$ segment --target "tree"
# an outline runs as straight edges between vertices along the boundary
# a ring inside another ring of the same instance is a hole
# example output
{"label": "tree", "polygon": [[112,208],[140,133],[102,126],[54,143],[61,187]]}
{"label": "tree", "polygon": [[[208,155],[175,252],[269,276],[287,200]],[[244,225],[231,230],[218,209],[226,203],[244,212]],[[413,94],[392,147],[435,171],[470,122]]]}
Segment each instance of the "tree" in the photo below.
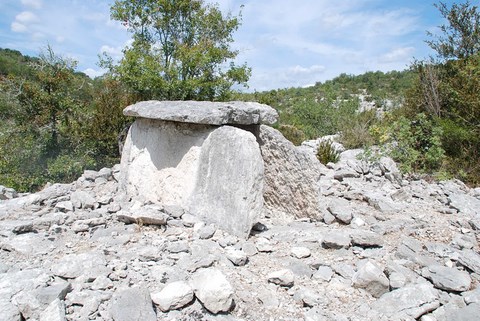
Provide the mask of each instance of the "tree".
{"label": "tree", "polygon": [[[74,72],[76,62],[56,54],[49,45],[36,59],[31,59],[21,68],[11,69],[16,71],[1,79],[0,84],[2,92],[0,103],[6,106],[5,111],[0,107],[0,116],[2,120],[0,127],[0,181],[19,190],[35,190],[48,181],[71,181],[79,176],[84,168],[93,164],[93,158],[89,156],[88,151],[80,148],[82,143],[77,139],[82,121],[81,116],[87,113],[87,100],[91,98],[88,92],[89,86],[85,86],[86,76]],[[17,73],[27,66],[26,77],[23,72]]]}
{"label": "tree", "polygon": [[245,85],[250,75],[250,70],[246,65],[236,66],[233,61],[239,52],[231,49],[232,35],[240,25],[240,19],[229,14],[224,16],[216,5],[207,5],[201,0],[118,0],[111,6],[111,18],[124,23],[133,35],[133,44],[124,49],[124,56],[118,64],[114,64],[111,58],[107,57],[103,60],[103,64],[109,67],[111,72],[143,99],[190,100],[220,100],[227,99],[234,85]]}
{"label": "tree", "polygon": [[445,152],[446,158],[442,164],[443,170],[472,184],[480,184],[480,46],[480,13],[477,7],[467,1],[461,4],[454,3],[450,8],[443,1],[435,5],[448,23],[439,27],[442,33],[435,36],[431,33],[427,33],[432,39],[426,41],[436,52],[437,56],[423,61],[416,61],[411,68],[417,73],[417,80],[408,93],[404,110],[410,119],[414,119],[420,113],[424,113],[440,128],[441,146]]}
{"label": "tree", "polygon": [[450,9],[445,3],[441,2],[434,5],[440,12],[443,17],[447,19],[448,23],[440,26],[442,34],[437,36],[428,31],[427,34],[434,39],[425,41],[430,47],[436,51],[440,58],[445,59],[465,59],[479,52],[480,50],[480,13],[477,6],[472,6],[469,0],[461,4],[454,3]]}

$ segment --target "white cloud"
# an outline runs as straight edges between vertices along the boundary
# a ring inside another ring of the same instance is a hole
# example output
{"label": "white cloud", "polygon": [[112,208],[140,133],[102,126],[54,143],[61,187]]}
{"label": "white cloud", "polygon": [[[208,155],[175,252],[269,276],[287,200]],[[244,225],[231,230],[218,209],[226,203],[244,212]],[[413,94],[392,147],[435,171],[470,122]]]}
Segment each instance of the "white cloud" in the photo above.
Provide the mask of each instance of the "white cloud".
{"label": "white cloud", "polygon": [[383,55],[379,58],[379,61],[383,63],[390,63],[395,62],[404,61],[407,59],[411,58],[416,48],[412,47],[404,47],[402,48],[397,48]]}
{"label": "white cloud", "polygon": [[299,65],[296,65],[296,66],[289,68],[288,71],[291,75],[308,75],[322,73],[325,69],[325,67],[320,65],[313,65],[309,67],[303,67]]}
{"label": "white cloud", "polygon": [[30,28],[29,27],[30,24],[37,21],[38,17],[33,13],[29,11],[23,11],[15,16],[15,20],[11,23],[11,29],[13,32],[22,33],[28,32]]}
{"label": "white cloud", "polygon": [[23,23],[27,23],[34,22],[38,20],[38,17],[33,13],[29,11],[23,11],[15,17],[15,20],[20,22]]}
{"label": "white cloud", "polygon": [[107,45],[102,45],[100,49],[100,53],[105,53],[111,56],[115,59],[117,59],[123,55],[122,50],[123,48],[119,46],[115,47],[114,47]]}
{"label": "white cloud", "polygon": [[11,30],[14,32],[20,33],[27,32],[28,28],[23,24],[16,21],[15,21],[11,23]]}
{"label": "white cloud", "polygon": [[35,9],[39,9],[42,8],[42,1],[40,0],[21,0],[21,2],[24,6]]}

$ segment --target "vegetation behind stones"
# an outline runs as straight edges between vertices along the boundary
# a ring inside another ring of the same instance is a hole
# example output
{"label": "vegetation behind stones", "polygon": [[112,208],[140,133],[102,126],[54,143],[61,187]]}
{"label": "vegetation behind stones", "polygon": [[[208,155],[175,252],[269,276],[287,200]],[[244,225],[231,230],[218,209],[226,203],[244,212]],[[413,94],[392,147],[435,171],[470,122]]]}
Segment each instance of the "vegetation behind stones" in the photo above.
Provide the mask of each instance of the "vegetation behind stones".
{"label": "vegetation behind stones", "polygon": [[[15,50],[0,49],[0,184],[13,187],[20,191],[32,191],[40,188],[48,181],[68,182],[79,176],[84,169],[98,169],[104,166],[110,166],[119,161],[118,142],[130,122],[121,112],[125,106],[140,100],[155,98],[161,99],[238,100],[257,101],[275,107],[281,116],[277,128],[295,144],[322,136],[340,133],[341,142],[348,148],[369,148],[374,145],[387,146],[379,149],[399,162],[404,172],[418,172],[436,175],[443,178],[457,177],[473,185],[480,185],[480,52],[480,14],[477,8],[468,1],[450,7],[441,2],[436,5],[447,24],[440,27],[442,34],[437,36],[430,34],[427,43],[437,52],[437,56],[413,63],[407,71],[370,72],[360,75],[342,74],[331,80],[306,88],[289,88],[250,93],[237,93],[230,88],[235,83],[244,84],[249,77],[249,68],[245,65],[235,67],[225,74],[214,68],[207,78],[173,78],[162,90],[154,92],[148,81],[169,82],[165,79],[148,79],[149,74],[124,73],[135,59],[143,56],[146,64],[154,53],[149,49],[156,48],[147,35],[138,34],[137,30],[147,30],[149,26],[131,27],[137,40],[136,45],[125,49],[125,58],[118,65],[107,59],[102,60],[110,69],[109,73],[93,80],[75,70],[75,63],[56,54],[49,46],[37,57],[28,57]],[[196,7],[200,15],[208,15],[210,23],[228,23],[230,33],[218,35],[218,43],[225,45],[224,58],[231,59],[237,54],[227,46],[232,42],[231,34],[239,25],[241,17],[221,16],[216,8],[208,10]],[[118,1],[112,8],[112,16],[116,19],[136,20],[128,14],[129,1]],[[195,65],[196,58],[209,56],[193,51],[189,54],[184,47],[178,48],[177,62],[186,61]],[[157,75],[182,75],[180,64],[140,69],[153,71],[161,68]],[[165,48],[174,48],[177,40],[169,39]],[[223,54],[212,47],[210,53]],[[198,21],[197,28],[208,28]],[[215,56],[207,64],[215,64]]]}

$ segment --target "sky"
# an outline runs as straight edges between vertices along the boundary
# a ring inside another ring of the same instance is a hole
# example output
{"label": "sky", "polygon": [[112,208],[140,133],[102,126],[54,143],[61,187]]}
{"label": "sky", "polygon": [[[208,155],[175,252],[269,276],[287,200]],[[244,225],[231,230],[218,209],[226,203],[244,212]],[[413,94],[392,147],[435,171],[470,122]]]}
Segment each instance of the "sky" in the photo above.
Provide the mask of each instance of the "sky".
{"label": "sky", "polygon": [[[242,24],[234,35],[233,48],[240,51],[235,61],[239,64],[247,63],[252,70],[248,91],[260,91],[292,87],[305,87],[334,78],[342,73],[359,74],[369,71],[386,71],[407,69],[414,58],[423,59],[434,53],[424,42],[428,38],[425,31],[438,32],[438,26],[444,23],[440,14],[433,4],[438,1],[427,0],[216,0],[206,0],[207,3],[216,3],[224,13],[230,12],[235,16],[241,12]],[[104,71],[98,66],[99,54],[105,52],[117,59],[121,57],[122,49],[130,43],[131,36],[122,24],[110,20],[110,6],[114,0],[0,0],[0,48],[14,49],[30,56],[36,56],[50,44],[56,54],[75,59],[78,63],[77,69],[93,77],[101,75]],[[448,6],[455,1],[446,0]]]}

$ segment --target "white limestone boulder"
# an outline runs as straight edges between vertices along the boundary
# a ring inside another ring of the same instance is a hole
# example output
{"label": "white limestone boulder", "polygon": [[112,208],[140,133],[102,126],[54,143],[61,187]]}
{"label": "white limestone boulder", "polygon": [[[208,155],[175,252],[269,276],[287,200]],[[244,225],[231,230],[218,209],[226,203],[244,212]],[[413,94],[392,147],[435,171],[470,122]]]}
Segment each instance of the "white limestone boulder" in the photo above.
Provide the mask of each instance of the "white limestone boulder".
{"label": "white limestone boulder", "polygon": [[124,115],[160,120],[187,123],[218,125],[232,125],[273,124],[278,120],[278,113],[270,106],[254,102],[240,102],[242,101],[226,102],[192,101],[143,101],[127,107],[124,111]]}
{"label": "white limestone boulder", "polygon": [[259,141],[265,169],[264,200],[266,209],[272,217],[289,220],[308,217],[320,221],[322,216],[320,208],[320,193],[319,182],[322,164],[310,153],[306,150],[295,146],[289,141],[277,130],[268,126],[261,125],[259,132]]}
{"label": "white limestone boulder", "polygon": [[208,223],[212,223],[231,234],[244,238],[248,236],[253,225],[258,219],[263,207],[263,163],[258,144],[254,135],[249,132],[231,126],[223,126],[212,132],[203,144],[199,157],[199,167],[197,171],[196,181],[188,207],[190,212]]}

